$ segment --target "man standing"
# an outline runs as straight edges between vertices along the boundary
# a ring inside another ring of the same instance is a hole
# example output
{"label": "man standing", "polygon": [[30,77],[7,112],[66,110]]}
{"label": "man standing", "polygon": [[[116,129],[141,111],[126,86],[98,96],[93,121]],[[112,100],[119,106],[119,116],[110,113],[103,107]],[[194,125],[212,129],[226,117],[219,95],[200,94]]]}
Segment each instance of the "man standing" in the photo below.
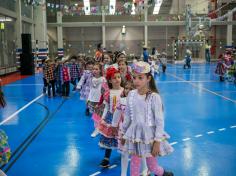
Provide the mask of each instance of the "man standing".
{"label": "man standing", "polygon": [[145,45],[144,47],[143,45],[143,58],[144,62],[148,62],[149,54],[147,48],[149,48]]}
{"label": "man standing", "polygon": [[206,40],[205,49],[205,58],[206,62],[210,62],[211,58],[210,54],[211,44],[210,46],[208,42],[210,41]]}

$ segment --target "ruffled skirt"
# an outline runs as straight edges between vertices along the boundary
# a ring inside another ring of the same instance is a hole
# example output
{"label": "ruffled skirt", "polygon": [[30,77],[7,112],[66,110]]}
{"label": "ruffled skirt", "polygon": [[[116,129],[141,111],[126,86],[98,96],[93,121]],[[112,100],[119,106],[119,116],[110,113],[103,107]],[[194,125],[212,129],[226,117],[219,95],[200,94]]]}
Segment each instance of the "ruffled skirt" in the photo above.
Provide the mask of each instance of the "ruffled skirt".
{"label": "ruffled skirt", "polygon": [[126,152],[143,157],[148,157],[152,156],[151,154],[152,150],[153,142],[158,140],[161,139],[160,146],[160,151],[159,156],[164,156],[169,154],[173,152],[173,150],[172,146],[168,143],[167,138],[168,140],[169,136],[167,133],[163,132],[163,134],[157,138],[155,136],[155,127],[146,126],[142,124],[137,124],[135,125],[131,125],[126,132],[123,137],[126,141],[123,150]]}
{"label": "ruffled skirt", "polygon": [[98,124],[97,129],[98,129],[100,134],[101,134],[99,144],[101,148],[109,149],[113,149],[117,148],[117,143],[116,134],[115,134],[111,125],[112,121],[113,115],[112,113],[108,112],[105,118],[105,119],[100,120]]}

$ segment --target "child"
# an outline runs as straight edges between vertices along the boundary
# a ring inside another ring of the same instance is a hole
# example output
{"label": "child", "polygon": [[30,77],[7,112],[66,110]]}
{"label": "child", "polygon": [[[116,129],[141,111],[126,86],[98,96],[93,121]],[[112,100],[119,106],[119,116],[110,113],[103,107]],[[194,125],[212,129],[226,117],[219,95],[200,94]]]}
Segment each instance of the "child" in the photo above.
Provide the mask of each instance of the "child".
{"label": "child", "polygon": [[49,59],[48,59],[44,62],[46,62],[45,71],[45,77],[48,89],[48,97],[51,97],[51,87],[52,89],[52,95],[54,98],[55,94],[55,84],[54,71],[54,67],[53,60]]}
{"label": "child", "polygon": [[163,73],[165,73],[167,66],[167,54],[164,52],[162,52],[161,56],[160,61],[162,68]]}
{"label": "child", "polygon": [[232,60],[232,64],[231,65],[228,69],[228,80],[232,82],[236,83],[236,78],[235,80],[236,74],[236,62]]}
{"label": "child", "polygon": [[99,144],[101,148],[105,149],[105,155],[103,160],[101,161],[100,166],[101,167],[105,168],[109,166],[109,161],[111,154],[113,148],[114,150],[117,146],[117,139],[116,139],[114,134],[113,133],[113,129],[111,125],[113,117],[113,113],[114,113],[120,98],[122,91],[123,93],[123,89],[121,86],[121,77],[119,72],[116,68],[112,67],[111,67],[107,69],[107,72],[106,77],[108,85],[110,89],[106,97],[105,98],[104,105],[105,103],[105,108],[103,113],[102,118],[98,126],[98,129],[101,135]]}
{"label": "child", "polygon": [[217,66],[215,72],[218,76],[219,74],[219,78],[221,82],[224,81],[224,76],[226,72],[226,66],[224,62],[224,59],[222,54],[220,54],[218,58],[218,61]]}
{"label": "child", "polygon": [[186,69],[187,66],[190,70],[191,66],[191,56],[192,52],[188,49],[187,48],[185,59],[184,69]]}
{"label": "child", "polygon": [[120,102],[115,111],[113,117],[112,121],[112,125],[114,129],[114,133],[118,136],[115,137],[118,139],[118,148],[121,152],[121,176],[125,176],[127,175],[128,163],[129,153],[125,152],[122,145],[121,144],[120,139],[121,141],[121,130],[122,124],[124,120],[124,113],[126,105],[126,99],[128,95],[129,91],[133,89],[133,85],[131,81],[125,83],[124,91],[121,98],[120,97]]}
{"label": "child", "polygon": [[152,55],[149,59],[149,63],[151,67],[151,73],[153,76],[154,78],[155,74],[159,75],[160,74],[159,71],[159,65],[158,60],[157,62],[153,56]]}
{"label": "child", "polygon": [[[93,77],[92,79],[90,91],[88,97],[88,106],[91,113],[94,113],[93,116],[103,114],[99,111],[103,111],[103,109],[100,105],[100,107],[97,106],[100,100],[101,94],[102,85],[106,82],[105,78],[102,75],[102,67],[99,63],[95,63],[93,67]],[[94,124],[95,128],[94,132],[91,135],[91,137],[95,137],[98,133],[97,126],[97,122],[98,121],[94,120]]]}
{"label": "child", "polygon": [[44,82],[43,90],[43,94],[46,94],[46,90],[48,85],[47,86],[47,81],[45,77],[46,77],[46,73],[47,61],[50,59],[45,59],[43,60],[42,61],[43,78],[43,84]]}
{"label": "child", "polygon": [[66,98],[69,98],[70,88],[70,82],[71,78],[70,74],[69,63],[66,59],[64,62],[65,62],[62,66],[62,74],[61,72],[62,76],[61,75],[62,79],[62,96]]}
{"label": "child", "polygon": [[57,57],[56,59],[57,61],[57,65],[56,63],[54,73],[55,81],[56,93],[61,96],[62,94],[62,79],[63,81],[62,76],[62,68],[63,66],[62,57]]}
{"label": "child", "polygon": [[121,75],[121,79],[123,84],[128,81],[131,81],[132,79],[131,73],[129,69],[127,61],[124,60],[120,60],[118,63],[118,67]]}
{"label": "child", "polygon": [[[92,77],[93,77],[92,73],[93,65],[94,63],[89,59],[91,58],[86,58],[86,60],[90,60],[86,63],[85,68],[86,70],[83,71],[83,74],[80,80],[77,85],[77,89],[81,90],[80,91],[80,98],[81,100],[85,100],[87,101],[90,90]],[[90,112],[89,111],[88,105],[86,108],[85,115],[88,116],[89,116]]]}
{"label": "child", "polygon": [[158,166],[156,158],[157,154],[158,155],[162,156],[170,153],[174,150],[166,140],[168,137],[164,130],[163,107],[160,96],[156,88],[154,79],[150,72],[150,64],[141,61],[134,64],[133,68],[134,72],[134,84],[137,89],[130,92],[127,98],[127,106],[126,106],[124,122],[122,126],[122,144],[124,144],[124,150],[131,154],[131,176],[139,176],[139,170],[141,162],[141,157],[145,157],[147,165],[149,170],[156,175],[161,176],[173,176],[173,173],[165,171],[162,167]]}
{"label": "child", "polygon": [[6,106],[6,102],[4,96],[4,94],[2,90],[2,81],[0,78],[0,107],[4,108]]}
{"label": "child", "polygon": [[79,75],[79,67],[77,63],[76,62],[77,57],[76,56],[72,56],[71,59],[70,72],[71,78],[71,82],[73,86],[73,90],[71,91],[75,91],[76,89],[76,80],[78,79]]}
{"label": "child", "polygon": [[102,58],[103,62],[104,66],[103,65],[104,73],[105,75],[106,73],[107,68],[111,65],[111,54],[113,53],[109,52],[105,52],[103,56],[103,60]]}

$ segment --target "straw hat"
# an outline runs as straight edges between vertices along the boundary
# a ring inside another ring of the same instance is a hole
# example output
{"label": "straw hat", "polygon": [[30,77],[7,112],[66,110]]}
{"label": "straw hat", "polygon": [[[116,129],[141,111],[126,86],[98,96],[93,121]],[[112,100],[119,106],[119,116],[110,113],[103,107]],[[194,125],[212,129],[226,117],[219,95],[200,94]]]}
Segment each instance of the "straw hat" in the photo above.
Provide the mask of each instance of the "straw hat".
{"label": "straw hat", "polygon": [[133,63],[132,68],[135,73],[149,73],[151,70],[150,65],[146,62],[142,61],[138,61],[138,62]]}

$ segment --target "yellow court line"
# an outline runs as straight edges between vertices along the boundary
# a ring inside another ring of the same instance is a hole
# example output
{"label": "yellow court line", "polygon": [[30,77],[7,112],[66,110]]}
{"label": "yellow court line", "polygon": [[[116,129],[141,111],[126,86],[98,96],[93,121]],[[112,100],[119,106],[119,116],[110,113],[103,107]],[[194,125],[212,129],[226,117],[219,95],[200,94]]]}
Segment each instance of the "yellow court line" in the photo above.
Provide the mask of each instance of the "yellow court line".
{"label": "yellow court line", "polygon": [[199,88],[197,89],[203,90],[210,93],[220,97],[231,102],[236,103],[236,100],[234,100],[219,94],[210,90],[206,88],[197,86],[197,85],[187,81],[182,78],[170,73],[166,73],[166,74],[176,78],[177,79],[178,79],[187,83],[193,86],[194,87]]}

